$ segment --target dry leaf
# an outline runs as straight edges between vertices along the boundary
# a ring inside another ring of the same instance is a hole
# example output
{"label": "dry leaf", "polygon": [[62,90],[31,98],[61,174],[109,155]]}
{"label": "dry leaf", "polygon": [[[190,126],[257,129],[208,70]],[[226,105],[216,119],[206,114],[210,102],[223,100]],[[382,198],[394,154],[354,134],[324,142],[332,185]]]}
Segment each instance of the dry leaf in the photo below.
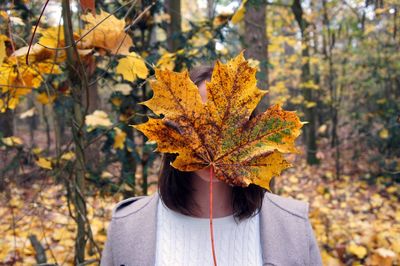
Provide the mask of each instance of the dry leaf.
{"label": "dry leaf", "polygon": [[85,119],[85,123],[88,127],[88,131],[90,132],[91,131],[97,127],[108,127],[112,125],[112,124],[109,118],[108,119],[108,114],[103,111],[97,110],[92,113],[94,114],[87,115]]}
{"label": "dry leaf", "polygon": [[156,65],[156,66],[162,70],[163,70],[167,69],[172,71],[174,69],[175,65],[176,54],[174,53],[170,53],[165,51],[157,62]]}
{"label": "dry leaf", "polygon": [[388,129],[384,128],[383,129],[379,131],[379,137],[382,139],[388,139],[389,137],[389,133]]}
{"label": "dry leaf", "polygon": [[[110,14],[106,12],[101,10],[100,14],[94,16],[90,13],[86,15],[82,15],[81,19],[87,23],[82,33],[83,36],[90,31],[90,32],[82,41],[82,46],[85,48],[90,48],[94,47],[102,49],[109,51],[113,54],[118,54],[129,55],[129,48],[133,46],[132,39],[125,32],[125,22],[117,18],[113,15],[109,16]],[[105,21],[101,23],[103,19],[107,19]],[[105,17],[110,16],[107,18]]]}
{"label": "dry leaf", "polygon": [[74,152],[72,151],[68,151],[70,152],[63,153],[61,157],[59,157],[63,160],[72,160],[76,158],[74,157],[76,157]]}
{"label": "dry leaf", "polygon": [[156,70],[156,81],[152,81],[151,85],[154,92],[153,98],[143,103],[158,115],[164,115],[164,119],[156,119],[150,118],[148,122],[134,127],[141,131],[152,141],[156,141],[160,152],[179,154],[171,166],[183,171],[194,171],[210,166],[214,167],[216,177],[230,184],[244,186],[254,183],[268,189],[271,178],[292,165],[283,158],[282,153],[294,153],[298,152],[294,145],[295,140],[300,133],[302,124],[294,112],[285,111],[278,105],[273,106],[266,111],[250,119],[251,114],[262,97],[266,92],[256,88],[256,69],[249,66],[242,53],[226,64],[216,62],[211,81],[207,83],[207,92],[208,98],[206,104],[202,102],[197,86],[190,80],[188,72],[178,73],[167,70]]}
{"label": "dry leaf", "polygon": [[36,107],[32,107],[32,108],[20,114],[19,117],[21,119],[23,119],[34,116],[35,115]]}
{"label": "dry leaf", "polygon": [[125,80],[131,81],[131,82],[135,81],[138,77],[142,79],[144,79],[148,76],[149,72],[143,59],[138,55],[134,52],[132,52],[126,57],[120,59],[116,69],[116,73],[121,74]]}
{"label": "dry leaf", "polygon": [[52,169],[51,162],[51,161],[43,157],[39,157],[37,161],[36,162],[37,165],[42,168],[45,169],[51,170]]}
{"label": "dry leaf", "polygon": [[41,93],[35,98],[38,100],[38,101],[44,105],[54,102],[54,101],[56,97],[55,95],[50,95],[50,96],[45,92]]}
{"label": "dry leaf", "polygon": [[11,137],[6,137],[1,139],[2,142],[6,145],[11,147],[13,146],[22,145],[23,143],[21,138],[14,136],[9,136]]}
{"label": "dry leaf", "polygon": [[359,258],[360,259],[364,258],[367,254],[367,250],[364,246],[358,245],[354,243],[350,243],[346,248],[347,252],[353,254]]}
{"label": "dry leaf", "polygon": [[8,40],[7,36],[0,34],[0,65],[1,65],[6,57],[6,50],[5,41]]}
{"label": "dry leaf", "polygon": [[231,19],[231,22],[234,24],[236,24],[243,20],[246,10],[245,5],[247,1],[248,0],[243,0],[241,4]]}
{"label": "dry leaf", "polygon": [[115,129],[114,127],[115,134],[113,148],[116,149],[123,149],[124,147],[125,140],[127,135],[126,132],[122,131],[121,129],[116,127]]}
{"label": "dry leaf", "polygon": [[116,84],[114,87],[114,91],[120,92],[123,95],[130,95],[131,91],[132,91],[132,87],[130,85],[126,84]]}

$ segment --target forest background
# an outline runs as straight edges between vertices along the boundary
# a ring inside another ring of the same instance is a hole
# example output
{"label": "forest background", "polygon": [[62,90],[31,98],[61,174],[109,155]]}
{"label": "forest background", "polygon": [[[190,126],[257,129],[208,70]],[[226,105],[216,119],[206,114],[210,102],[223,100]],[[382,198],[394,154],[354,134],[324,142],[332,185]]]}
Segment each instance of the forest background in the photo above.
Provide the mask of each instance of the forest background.
{"label": "forest background", "polygon": [[86,0],[39,1],[14,0],[0,2],[0,232],[0,265],[97,265],[106,239],[106,231],[114,204],[127,197],[153,194],[157,189],[157,178],[160,156],[153,152],[156,146],[129,125],[144,122],[150,111],[138,103],[150,98],[152,94],[148,81],[154,77],[154,68],[181,71],[202,64],[210,64],[218,59],[225,62],[245,49],[245,56],[257,70],[258,87],[269,91],[258,108],[262,110],[278,102],[287,110],[295,110],[305,124],[298,142],[302,154],[288,157],[294,166],[273,180],[273,191],[278,194],[310,202],[310,218],[320,247],[324,265],[400,265],[400,259],[400,130],[400,3],[396,0],[325,0],[311,1],[289,0],[253,0],[237,1],[215,0],[114,1]]}

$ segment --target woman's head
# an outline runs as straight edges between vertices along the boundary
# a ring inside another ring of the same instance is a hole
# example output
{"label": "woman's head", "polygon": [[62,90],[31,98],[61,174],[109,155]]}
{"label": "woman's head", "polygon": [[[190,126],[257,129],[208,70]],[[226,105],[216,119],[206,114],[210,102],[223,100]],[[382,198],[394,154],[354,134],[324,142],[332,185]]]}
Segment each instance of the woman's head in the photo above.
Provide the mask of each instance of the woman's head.
{"label": "woman's head", "polygon": [[[193,185],[193,178],[201,178],[202,174],[202,170],[195,172],[182,172],[172,167],[171,164],[177,156],[173,154],[163,154],[161,168],[159,176],[159,193],[165,205],[171,209],[186,215],[195,215],[197,206],[192,197],[191,196],[196,189]],[[235,217],[239,219],[247,218],[256,213],[261,209],[263,197],[264,197],[265,189],[251,184],[249,187],[232,187],[232,208]],[[193,68],[190,72],[190,79],[199,87],[199,91],[204,103],[207,99],[205,81],[209,81],[211,79],[213,68],[212,66],[201,66]]]}

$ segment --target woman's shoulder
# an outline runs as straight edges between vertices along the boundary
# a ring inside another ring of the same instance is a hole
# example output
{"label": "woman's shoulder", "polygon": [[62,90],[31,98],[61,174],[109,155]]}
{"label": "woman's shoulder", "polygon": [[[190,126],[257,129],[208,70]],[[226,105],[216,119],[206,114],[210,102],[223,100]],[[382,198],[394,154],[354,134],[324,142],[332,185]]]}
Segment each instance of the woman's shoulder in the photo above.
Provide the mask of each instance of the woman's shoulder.
{"label": "woman's shoulder", "polygon": [[299,200],[292,198],[282,196],[268,192],[266,192],[264,197],[263,206],[267,212],[275,211],[273,212],[284,214],[290,214],[298,217],[304,219],[308,219],[309,203],[305,201]]}
{"label": "woman's shoulder", "polygon": [[123,218],[131,215],[135,213],[141,212],[141,210],[154,206],[157,206],[154,204],[150,204],[153,203],[157,198],[157,193],[155,193],[149,196],[143,196],[131,197],[123,200],[117,203],[114,207],[112,211],[112,218],[115,219]]}

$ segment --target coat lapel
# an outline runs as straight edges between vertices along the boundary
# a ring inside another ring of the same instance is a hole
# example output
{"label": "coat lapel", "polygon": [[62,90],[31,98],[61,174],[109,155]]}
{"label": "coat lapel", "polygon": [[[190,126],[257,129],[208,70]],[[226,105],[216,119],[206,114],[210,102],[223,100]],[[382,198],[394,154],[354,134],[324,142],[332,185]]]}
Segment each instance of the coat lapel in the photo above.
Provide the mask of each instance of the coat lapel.
{"label": "coat lapel", "polygon": [[[115,223],[116,230],[115,240],[120,239],[124,242],[114,242],[117,247],[121,246],[123,247],[115,249],[113,256],[115,260],[114,264],[118,266],[124,265],[125,266],[149,266],[155,264],[156,248],[156,229],[157,205],[159,198],[158,193],[154,193],[152,196],[144,197],[133,204],[116,212]],[[129,237],[125,234],[130,231]]]}
{"label": "coat lapel", "polygon": [[263,265],[290,266],[298,266],[307,264],[303,260],[307,251],[304,247],[307,247],[307,239],[305,234],[306,230],[303,218],[297,216],[285,210],[274,202],[274,198],[267,193],[266,193],[260,213],[260,236],[263,259]]}

